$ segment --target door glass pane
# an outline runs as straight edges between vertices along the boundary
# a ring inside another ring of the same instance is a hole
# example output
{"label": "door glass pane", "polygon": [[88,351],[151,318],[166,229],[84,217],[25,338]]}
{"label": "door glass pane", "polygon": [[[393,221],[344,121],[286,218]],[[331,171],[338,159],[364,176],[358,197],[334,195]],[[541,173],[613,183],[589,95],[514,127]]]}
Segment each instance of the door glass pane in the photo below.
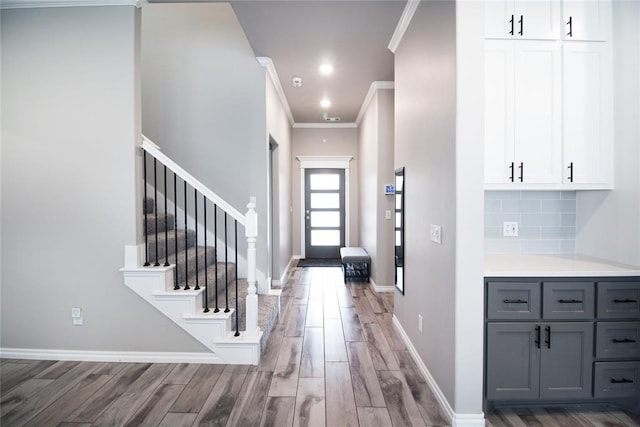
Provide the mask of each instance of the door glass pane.
{"label": "door glass pane", "polygon": [[401,214],[400,212],[396,212],[396,223],[395,227],[397,227],[397,228],[401,227]]}
{"label": "door glass pane", "polygon": [[400,246],[402,242],[401,241],[401,232],[398,230],[396,230],[395,235],[395,246]]}
{"label": "door glass pane", "polygon": [[395,199],[395,209],[400,210],[402,207],[401,203],[402,199],[402,195],[398,194],[396,194]]}
{"label": "door glass pane", "polygon": [[314,209],[339,209],[339,193],[311,193],[311,208]]}
{"label": "door glass pane", "polygon": [[339,230],[311,230],[311,246],[340,246],[340,234]]}
{"label": "door glass pane", "polygon": [[339,212],[321,212],[315,211],[310,214],[311,227],[340,227],[340,217]]}
{"label": "door glass pane", "polygon": [[310,190],[339,190],[340,183],[338,174],[315,174],[310,176]]}

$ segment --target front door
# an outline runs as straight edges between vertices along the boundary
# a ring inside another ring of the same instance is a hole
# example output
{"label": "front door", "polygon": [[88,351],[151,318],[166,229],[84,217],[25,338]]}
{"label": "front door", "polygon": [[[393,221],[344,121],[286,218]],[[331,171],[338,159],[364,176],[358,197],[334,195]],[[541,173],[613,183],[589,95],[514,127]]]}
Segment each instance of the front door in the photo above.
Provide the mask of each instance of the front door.
{"label": "front door", "polygon": [[345,182],[344,169],[305,169],[305,258],[340,258],[339,249],[345,245],[345,193],[344,188]]}

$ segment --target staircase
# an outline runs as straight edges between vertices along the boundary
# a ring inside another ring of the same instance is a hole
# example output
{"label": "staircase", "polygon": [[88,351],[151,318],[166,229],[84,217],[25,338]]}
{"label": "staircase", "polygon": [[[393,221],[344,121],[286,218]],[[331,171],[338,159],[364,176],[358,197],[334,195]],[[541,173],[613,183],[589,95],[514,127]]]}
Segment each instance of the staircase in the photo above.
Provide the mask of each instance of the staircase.
{"label": "staircase", "polygon": [[[204,236],[212,233],[198,218],[199,197],[197,190],[203,185],[175,165],[154,147],[148,148],[154,157],[153,183],[145,182],[145,190],[149,185],[153,190],[154,197],[145,197],[143,205],[145,241],[141,246],[125,248],[125,266],[122,270],[126,285],[204,345],[212,353],[205,359],[209,363],[240,364],[257,364],[279,312],[279,297],[274,295],[255,295],[255,273],[251,274],[251,264],[255,265],[255,240],[248,237],[247,261],[250,280],[237,278],[236,249],[240,242],[233,238],[227,242],[227,213],[223,210],[225,231],[223,242],[216,233],[205,245]],[[187,182],[196,189],[195,201],[184,202],[184,206],[195,208],[195,219],[186,213],[187,208],[179,207],[178,186],[174,184],[173,197],[165,176],[164,185],[155,178],[156,163],[158,159],[165,165],[164,174],[168,170],[180,177],[184,182],[184,194],[191,194],[187,189]],[[233,212],[231,231],[237,233],[239,214]],[[258,223],[251,204],[246,217]],[[207,193],[203,196],[206,216],[206,205],[215,196]],[[241,216],[247,230],[258,228]],[[217,212],[221,209],[215,201],[212,208]],[[169,203],[174,211],[167,209],[165,203]],[[195,230],[186,227],[187,223],[194,226]],[[145,177],[147,159],[145,150]],[[177,222],[176,214],[182,218]],[[254,291],[250,292],[252,281]],[[165,202],[165,191],[168,198]]]}

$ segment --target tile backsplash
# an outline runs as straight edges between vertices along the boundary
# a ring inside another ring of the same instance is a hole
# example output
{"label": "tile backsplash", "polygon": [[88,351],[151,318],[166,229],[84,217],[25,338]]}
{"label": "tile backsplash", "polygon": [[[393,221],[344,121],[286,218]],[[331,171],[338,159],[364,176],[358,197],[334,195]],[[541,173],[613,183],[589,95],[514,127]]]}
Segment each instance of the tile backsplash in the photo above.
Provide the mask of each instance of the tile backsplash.
{"label": "tile backsplash", "polygon": [[[575,253],[576,229],[576,191],[485,191],[485,253],[527,253],[554,254]],[[504,221],[514,221],[519,223],[519,235],[515,237],[503,237],[503,225]]]}

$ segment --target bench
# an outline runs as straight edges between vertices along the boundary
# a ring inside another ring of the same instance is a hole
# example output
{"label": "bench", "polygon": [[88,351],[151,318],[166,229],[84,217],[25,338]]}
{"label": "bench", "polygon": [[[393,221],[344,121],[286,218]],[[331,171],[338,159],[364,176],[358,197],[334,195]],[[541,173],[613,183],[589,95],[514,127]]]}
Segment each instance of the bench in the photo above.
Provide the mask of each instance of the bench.
{"label": "bench", "polygon": [[371,259],[365,249],[360,247],[341,247],[340,252],[344,281],[346,282],[348,277],[363,280],[370,281],[370,267]]}

